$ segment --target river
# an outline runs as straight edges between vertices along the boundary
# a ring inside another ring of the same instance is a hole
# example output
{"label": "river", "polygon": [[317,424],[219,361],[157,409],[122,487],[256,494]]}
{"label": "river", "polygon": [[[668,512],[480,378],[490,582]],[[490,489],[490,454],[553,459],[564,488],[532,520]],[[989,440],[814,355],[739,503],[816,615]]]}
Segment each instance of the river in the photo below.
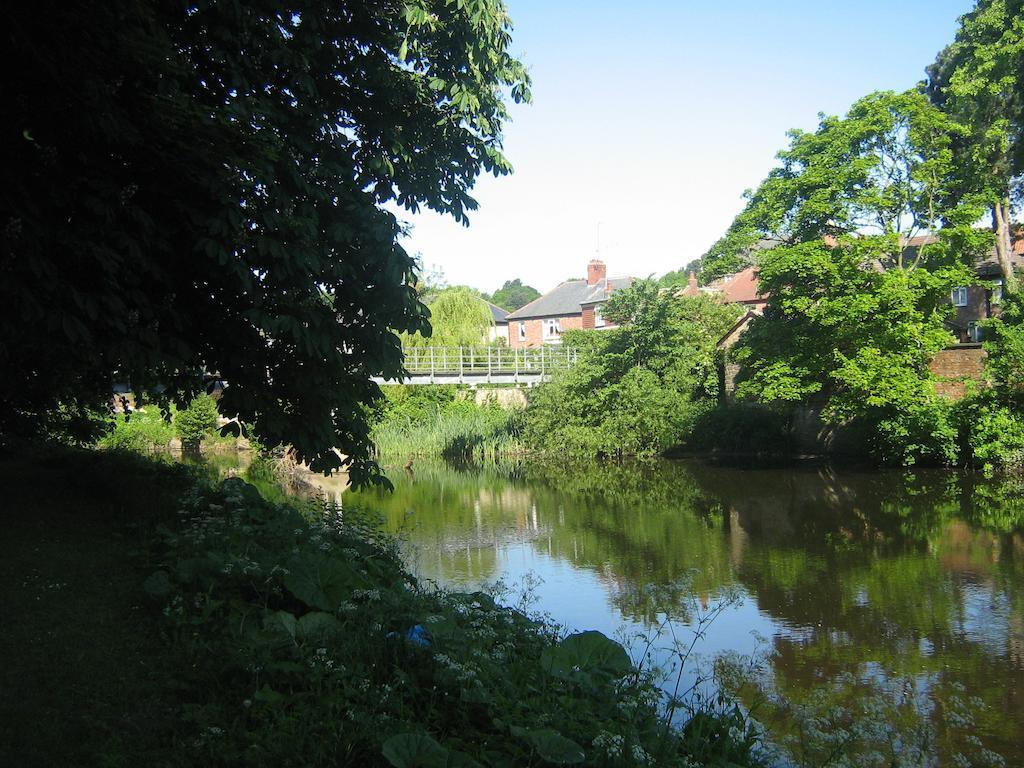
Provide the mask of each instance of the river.
{"label": "river", "polygon": [[506,600],[547,615],[568,629],[596,629],[623,640],[635,655],[663,668],[672,664],[680,647],[694,647],[681,674],[666,676],[667,690],[709,692],[702,675],[715,673],[714,685],[731,692],[766,728],[780,764],[1024,766],[1024,482],[988,480],[946,472],[853,472],[821,468],[735,469],[687,461],[620,465],[602,463],[461,468],[417,461],[412,472],[388,468],[396,490],[335,493],[346,510],[366,509],[398,536],[411,566],[421,578],[466,591],[503,581]]}

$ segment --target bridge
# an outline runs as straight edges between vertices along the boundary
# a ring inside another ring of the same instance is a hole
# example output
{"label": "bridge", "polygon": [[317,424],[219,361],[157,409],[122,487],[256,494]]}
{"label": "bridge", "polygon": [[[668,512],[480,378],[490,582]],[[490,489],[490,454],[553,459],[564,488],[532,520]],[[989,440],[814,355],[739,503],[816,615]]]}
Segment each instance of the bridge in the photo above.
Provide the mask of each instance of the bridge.
{"label": "bridge", "polygon": [[577,361],[577,350],[553,346],[521,349],[498,346],[481,347],[403,347],[404,363],[408,373],[404,381],[375,379],[380,384],[510,384],[531,386],[548,380],[554,372],[571,368]]}

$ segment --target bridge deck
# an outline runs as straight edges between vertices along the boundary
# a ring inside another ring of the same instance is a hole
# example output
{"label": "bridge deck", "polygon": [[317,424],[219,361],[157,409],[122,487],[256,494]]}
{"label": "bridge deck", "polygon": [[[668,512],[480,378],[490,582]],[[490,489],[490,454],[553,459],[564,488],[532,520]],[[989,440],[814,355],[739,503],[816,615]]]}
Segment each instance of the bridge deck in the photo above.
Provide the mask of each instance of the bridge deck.
{"label": "bridge deck", "polygon": [[533,384],[545,381],[556,371],[565,370],[576,363],[577,351],[558,347],[542,347],[523,349],[495,346],[482,347],[403,347],[407,376],[403,382],[377,379],[380,384],[454,384],[458,383]]}

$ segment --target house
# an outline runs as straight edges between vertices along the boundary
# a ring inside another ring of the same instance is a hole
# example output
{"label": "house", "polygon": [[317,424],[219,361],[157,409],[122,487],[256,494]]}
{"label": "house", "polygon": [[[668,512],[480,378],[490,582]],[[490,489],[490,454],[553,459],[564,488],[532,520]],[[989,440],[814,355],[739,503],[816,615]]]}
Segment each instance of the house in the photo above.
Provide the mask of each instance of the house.
{"label": "house", "polygon": [[565,281],[552,290],[508,315],[509,345],[514,348],[536,347],[545,344],[560,343],[562,332],[572,329],[597,329],[614,327],[601,316],[601,306],[614,291],[629,285],[635,279],[630,277],[607,278],[606,265],[601,260],[591,260],[587,266],[587,279]]}
{"label": "house", "polygon": [[704,294],[715,294],[720,296],[725,303],[731,303],[740,304],[757,313],[762,311],[767,302],[767,296],[760,293],[756,268],[752,266],[737,273],[726,275],[712,282],[706,286],[698,286],[696,276],[693,272],[690,273],[688,285],[679,294],[683,296],[698,296]]}
{"label": "house", "polygon": [[[982,339],[982,321],[999,315],[1004,281],[994,246],[975,266],[975,276],[979,282],[973,285],[953,287],[950,294],[950,303],[955,307],[955,314],[948,320],[948,324],[960,343],[979,343]],[[1018,233],[1012,244],[1010,260],[1015,272],[1024,271],[1024,235]],[[938,241],[934,235],[924,235],[912,238],[907,245],[913,250]]]}
{"label": "house", "polygon": [[487,303],[491,311],[493,324],[488,333],[488,344],[508,344],[509,340],[509,335],[508,330],[509,326],[508,319],[509,312],[506,310],[488,301]]}

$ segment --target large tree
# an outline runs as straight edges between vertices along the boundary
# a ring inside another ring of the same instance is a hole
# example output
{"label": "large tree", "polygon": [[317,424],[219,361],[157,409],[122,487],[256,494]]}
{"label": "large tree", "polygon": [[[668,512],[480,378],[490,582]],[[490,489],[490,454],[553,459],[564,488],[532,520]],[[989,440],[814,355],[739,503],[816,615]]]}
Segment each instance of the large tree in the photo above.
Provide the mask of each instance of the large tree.
{"label": "large tree", "polygon": [[489,299],[496,305],[512,312],[541,296],[540,292],[536,288],[522,283],[521,279],[507,280]]}
{"label": "large tree", "polygon": [[135,388],[160,384],[181,403],[191,398],[202,372],[216,372],[231,383],[221,401],[222,413],[249,421],[267,444],[288,443],[318,470],[338,465],[334,447],[347,455],[356,481],[380,478],[368,452],[364,404],[380,395],[370,376],[400,374],[402,362],[397,331],[428,331],[427,314],[414,295],[414,262],[397,243],[400,225],[384,204],[449,213],[462,222],[476,205],[468,191],[482,170],[502,175],[511,169],[500,150],[507,101],[530,98],[524,67],[508,54],[511,24],[500,0],[467,3],[427,0],[251,2],[126,0],[95,4],[66,4],[44,0],[7,9],[0,53],[4,72],[1,159],[7,179],[0,196],[0,433],[37,425],[57,402],[95,404],[106,398],[112,377],[129,379]]}
{"label": "large tree", "polygon": [[933,101],[968,127],[971,132],[956,143],[959,186],[953,191],[958,195],[979,197],[991,211],[996,248],[1007,291],[1016,291],[1018,282],[1011,263],[1013,196],[1022,194],[1021,180],[1024,169],[1024,4],[1019,0],[980,0],[975,9],[962,17],[955,41],[940,53],[935,63],[928,68],[928,80],[923,87]]}
{"label": "large tree", "polygon": [[[875,447],[886,460],[911,461],[924,457],[946,459],[942,445],[951,443],[927,365],[936,352],[953,339],[945,326],[950,287],[972,280],[970,264],[992,238],[971,228],[982,210],[965,199],[950,203],[956,179],[951,144],[965,130],[916,93],[875,93],[855,103],[845,117],[824,117],[815,133],[792,132],[790,147],[779,154],[780,164],[753,194],[730,234],[739,242],[771,241],[777,245],[759,253],[761,291],[770,297],[763,317],[754,321],[736,353],[746,368],[738,393],[766,402],[817,402],[836,420],[856,418],[872,426]],[[918,235],[936,235],[935,241],[914,239]]]}

